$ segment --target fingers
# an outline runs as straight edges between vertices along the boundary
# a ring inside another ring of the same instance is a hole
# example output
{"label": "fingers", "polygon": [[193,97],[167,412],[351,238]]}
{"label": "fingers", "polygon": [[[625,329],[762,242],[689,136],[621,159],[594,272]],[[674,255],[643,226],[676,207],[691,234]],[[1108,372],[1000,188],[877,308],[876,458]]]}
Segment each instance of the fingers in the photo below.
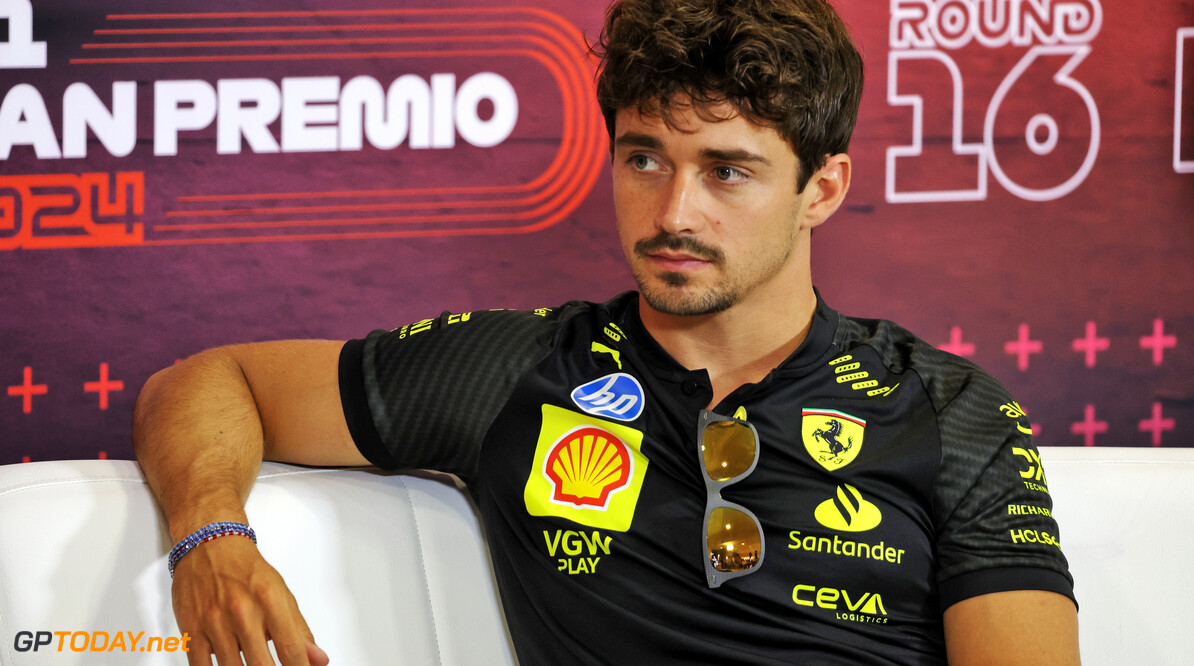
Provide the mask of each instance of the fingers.
{"label": "fingers", "polygon": [[312,666],[326,666],[329,662],[329,657],[315,642],[311,631],[300,611],[292,594],[287,590],[285,600],[270,608],[270,613],[268,617],[269,635],[273,640],[276,652],[285,666],[292,658],[296,664],[308,664]]}
{"label": "fingers", "polygon": [[297,605],[290,596],[288,604],[284,602],[274,605],[268,618],[269,634],[279,659],[284,666],[298,665],[310,666],[307,647],[309,630],[304,633],[305,623],[297,611]]}
{"label": "fingers", "polygon": [[330,661],[329,657],[316,643],[313,635],[303,616],[298,610],[297,605],[297,601],[292,599],[294,606],[294,614],[300,625],[300,629],[305,639],[307,655],[308,660],[312,666],[326,666]]}
{"label": "fingers", "polygon": [[[268,648],[268,642],[272,639],[280,663],[284,666],[311,666],[309,644],[314,645],[300,627],[302,620],[288,591],[284,590],[286,599],[267,599],[253,605],[241,600],[228,608],[209,614],[198,638],[192,641],[192,650],[188,654],[188,664],[210,666],[210,657],[214,654],[220,666],[273,666],[275,662]],[[327,664],[327,657],[316,646],[317,665]]]}
{"label": "fingers", "polygon": [[[187,653],[188,666],[211,666],[211,657],[215,656],[219,666],[270,666],[275,663],[268,649],[267,635],[261,631],[252,631],[247,628],[243,633],[223,632],[213,632],[214,635],[221,636],[219,647],[215,648],[205,640],[193,638]],[[275,641],[275,648],[282,666],[327,666],[329,660],[326,654],[311,641],[305,638],[299,638],[299,644]],[[237,636],[235,641],[226,640],[231,635]]]}
{"label": "fingers", "polygon": [[[253,639],[246,637],[239,637],[226,631],[213,631],[209,637],[219,666],[241,666],[241,648],[243,644],[247,656],[261,651],[253,649]],[[272,666],[272,659],[267,652],[263,662],[257,653],[257,661],[248,660],[249,666]],[[264,648],[264,640],[261,644]]]}
{"label": "fingers", "polygon": [[328,666],[330,659],[328,655],[317,645],[310,639],[305,641],[308,660],[312,666]]}
{"label": "fingers", "polygon": [[[191,649],[188,653],[188,663],[192,666],[199,664],[211,666],[211,656],[215,656],[219,666],[271,666],[275,663],[268,650],[266,636],[259,610],[241,600],[230,608],[212,612],[192,631]],[[306,662],[294,661],[295,665],[306,666]]]}
{"label": "fingers", "polygon": [[271,666],[275,663],[268,649],[268,640],[273,640],[281,666],[325,666],[328,662],[327,656],[315,645],[310,630],[298,609],[297,603],[280,576],[260,555],[249,540],[222,538],[204,544],[181,561],[176,569],[172,594],[179,628],[191,636],[190,649],[187,654],[189,666],[210,666],[213,654],[221,666]]}
{"label": "fingers", "polygon": [[188,666],[211,666],[211,658],[212,654],[209,644],[199,636],[192,636],[186,655],[187,656]]}
{"label": "fingers", "polygon": [[[258,627],[256,631],[252,631],[247,635],[242,635],[240,643],[241,650],[244,654],[244,663],[248,666],[273,666],[274,662],[268,648],[264,632]],[[308,666],[307,660],[297,661],[283,659],[281,663],[285,666]],[[230,663],[240,666],[240,654],[233,654],[236,661]],[[225,663],[220,661],[221,666]]]}
{"label": "fingers", "polygon": [[304,632],[304,641],[307,658],[311,666],[327,666],[330,661],[329,657],[315,642],[312,634],[301,615],[297,615],[302,624],[302,628]]}

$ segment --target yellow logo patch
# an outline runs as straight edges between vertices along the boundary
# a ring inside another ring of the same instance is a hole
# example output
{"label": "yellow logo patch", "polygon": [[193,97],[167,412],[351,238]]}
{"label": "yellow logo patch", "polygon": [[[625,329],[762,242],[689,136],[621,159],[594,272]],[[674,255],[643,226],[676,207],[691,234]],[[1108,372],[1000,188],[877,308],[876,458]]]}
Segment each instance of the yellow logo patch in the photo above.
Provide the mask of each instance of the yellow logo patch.
{"label": "yellow logo patch", "polygon": [[849,532],[864,532],[879,526],[883,516],[877,506],[863,498],[861,494],[855,487],[843,483],[837,487],[837,499],[826,500],[816,508],[814,516],[821,525],[834,530]]}
{"label": "yellow logo patch", "polygon": [[807,451],[820,464],[828,470],[833,471],[849,464],[857,457],[862,445],[866,420],[835,410],[811,409],[802,409],[802,438]]}
{"label": "yellow logo patch", "polygon": [[529,515],[559,517],[594,528],[625,531],[630,527],[649,461],[641,453],[642,433],[627,426],[550,405],[542,405],[543,420],[534,460],[524,491],[524,501]]}

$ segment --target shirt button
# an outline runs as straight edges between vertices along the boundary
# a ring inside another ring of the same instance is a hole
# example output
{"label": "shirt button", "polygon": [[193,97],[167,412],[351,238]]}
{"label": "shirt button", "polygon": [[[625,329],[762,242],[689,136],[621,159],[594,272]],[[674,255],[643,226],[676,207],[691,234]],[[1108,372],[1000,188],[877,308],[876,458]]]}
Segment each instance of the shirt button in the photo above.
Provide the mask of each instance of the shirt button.
{"label": "shirt button", "polygon": [[681,389],[684,394],[688,396],[694,395],[699,390],[699,384],[695,380],[687,379],[681,383]]}

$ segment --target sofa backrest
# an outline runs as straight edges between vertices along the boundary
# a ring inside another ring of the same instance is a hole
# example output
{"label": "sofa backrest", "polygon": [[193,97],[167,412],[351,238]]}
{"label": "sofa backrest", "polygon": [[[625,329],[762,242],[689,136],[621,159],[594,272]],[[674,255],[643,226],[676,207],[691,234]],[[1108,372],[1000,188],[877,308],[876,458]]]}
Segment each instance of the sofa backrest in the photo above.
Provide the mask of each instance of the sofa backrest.
{"label": "sofa backrest", "polygon": [[[266,463],[246,507],[262,551],[287,580],[318,641],[339,664],[385,664],[402,654],[404,664],[514,664],[475,510],[450,477],[428,474],[386,474],[363,470],[321,470]],[[118,632],[145,632],[140,647],[152,636],[177,637],[164,558],[171,547],[163,520],[135,462],[125,461],[66,461],[0,466],[0,666],[115,663],[185,664],[178,651],[100,656],[92,648],[110,646]],[[1043,448],[1041,452],[1080,606],[1080,640],[1085,664],[1194,664],[1194,635],[1188,603],[1194,591],[1194,449]],[[64,651],[57,652],[58,636],[33,652],[37,632],[63,632]]]}
{"label": "sofa backrest", "polygon": [[[318,642],[338,664],[388,664],[393,663],[432,664],[513,664],[514,660],[477,518],[469,501],[447,475],[384,474],[363,470],[321,470],[265,463],[246,507],[263,553],[287,581]],[[171,547],[165,524],[135,461],[66,461],[0,466],[0,664],[7,666],[74,664],[186,664],[182,653],[99,654],[90,648],[113,644],[117,632],[145,632],[137,650],[152,636],[179,637],[172,610],[165,556]],[[57,653],[58,637],[35,651],[17,651],[17,632],[103,632],[107,635],[63,637],[65,650]],[[72,651],[70,640],[85,651]]]}

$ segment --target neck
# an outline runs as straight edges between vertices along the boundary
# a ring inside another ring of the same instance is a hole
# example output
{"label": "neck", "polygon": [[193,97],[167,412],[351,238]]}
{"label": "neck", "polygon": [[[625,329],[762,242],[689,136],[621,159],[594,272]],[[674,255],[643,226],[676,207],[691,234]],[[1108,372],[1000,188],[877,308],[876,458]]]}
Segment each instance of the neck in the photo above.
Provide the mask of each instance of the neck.
{"label": "neck", "polygon": [[710,407],[717,405],[727,395],[741,385],[760,381],[798,348],[808,334],[816,307],[816,297],[810,282],[804,281],[799,288],[772,291],[770,295],[756,294],[719,313],[697,316],[678,316],[657,311],[640,298],[640,317],[653,338],[675,359],[686,368],[708,370],[714,394]]}

